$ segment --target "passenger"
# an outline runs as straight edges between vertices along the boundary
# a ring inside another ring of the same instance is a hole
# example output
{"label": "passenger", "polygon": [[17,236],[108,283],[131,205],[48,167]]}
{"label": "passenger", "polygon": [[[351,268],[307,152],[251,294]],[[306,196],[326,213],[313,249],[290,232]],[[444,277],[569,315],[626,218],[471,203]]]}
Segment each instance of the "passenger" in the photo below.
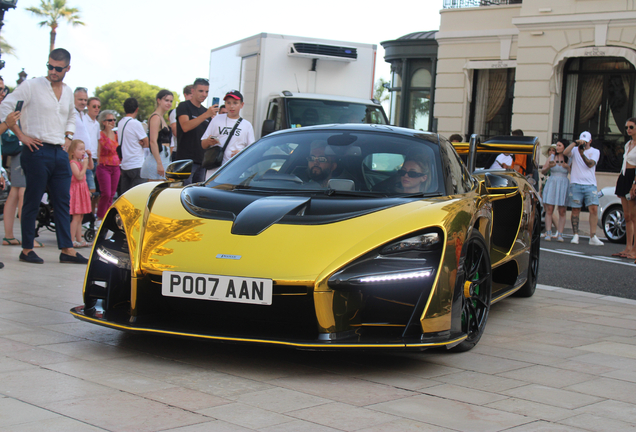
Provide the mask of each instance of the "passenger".
{"label": "passenger", "polygon": [[413,156],[407,158],[398,172],[397,172],[401,182],[398,185],[398,191],[406,193],[415,193],[425,191],[430,183],[429,175],[428,174],[430,171],[428,165],[422,156]]}
{"label": "passenger", "polygon": [[308,164],[307,172],[311,182],[317,183],[322,187],[326,187],[334,172],[338,165],[335,156],[326,156],[326,142],[313,142],[309,157],[307,158]]}

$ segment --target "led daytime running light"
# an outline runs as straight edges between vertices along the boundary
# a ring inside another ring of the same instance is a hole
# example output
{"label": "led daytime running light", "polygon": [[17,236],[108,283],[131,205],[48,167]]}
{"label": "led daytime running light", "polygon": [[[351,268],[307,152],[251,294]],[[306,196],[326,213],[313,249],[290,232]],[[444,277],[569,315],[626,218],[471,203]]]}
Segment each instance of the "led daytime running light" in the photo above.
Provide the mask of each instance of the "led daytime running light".
{"label": "led daytime running light", "polygon": [[420,270],[422,271],[417,271],[401,273],[397,273],[371,276],[360,278],[358,282],[365,283],[386,282],[391,281],[395,281],[415,279],[424,278],[431,276],[432,272],[431,270]]}
{"label": "led daytime running light", "polygon": [[102,247],[101,247],[96,250],[98,256],[104,260],[111,263],[115,265],[119,265],[119,259],[108,251],[106,250]]}

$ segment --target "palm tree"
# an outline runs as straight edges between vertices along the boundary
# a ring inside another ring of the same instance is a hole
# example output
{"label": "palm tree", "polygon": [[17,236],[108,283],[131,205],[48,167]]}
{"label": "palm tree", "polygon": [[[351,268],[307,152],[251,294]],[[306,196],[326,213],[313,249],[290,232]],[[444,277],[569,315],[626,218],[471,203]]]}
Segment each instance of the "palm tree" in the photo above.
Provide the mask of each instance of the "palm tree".
{"label": "palm tree", "polygon": [[50,52],[55,48],[55,42],[59,21],[63,19],[73,26],[84,25],[84,22],[80,21],[79,8],[69,7],[66,0],[40,0],[40,7],[30,7],[26,9],[38,17],[44,18],[44,20],[38,23],[40,27],[48,26],[51,28],[50,37]]}
{"label": "palm tree", "polygon": [[3,54],[11,55],[17,58],[14,47],[7,43],[3,36],[0,36],[0,52]]}

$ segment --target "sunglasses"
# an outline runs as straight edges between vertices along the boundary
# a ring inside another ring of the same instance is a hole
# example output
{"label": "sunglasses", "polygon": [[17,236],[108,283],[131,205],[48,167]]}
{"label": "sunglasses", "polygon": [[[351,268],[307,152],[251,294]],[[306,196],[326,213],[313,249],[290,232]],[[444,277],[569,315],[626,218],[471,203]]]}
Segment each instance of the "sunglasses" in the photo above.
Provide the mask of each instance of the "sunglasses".
{"label": "sunglasses", "polygon": [[[85,87],[78,87],[73,91],[76,92],[80,92],[78,91],[84,92],[88,92],[88,89]],[[58,72],[61,72],[61,70],[58,70]]]}
{"label": "sunglasses", "polygon": [[57,72],[61,72],[68,67],[68,65],[64,67],[53,66],[48,63],[46,65],[49,71],[55,69]]}
{"label": "sunglasses", "polygon": [[633,125],[626,125],[625,128],[631,130],[632,128],[633,130],[635,126]]}
{"label": "sunglasses", "polygon": [[314,155],[307,157],[307,160],[310,162],[315,162],[324,163],[328,162],[328,161],[327,157],[321,156],[312,156]]}
{"label": "sunglasses", "polygon": [[103,121],[108,122],[114,122],[117,120],[115,119],[106,119]]}
{"label": "sunglasses", "polygon": [[419,173],[415,171],[406,171],[401,169],[397,171],[398,176],[401,177],[405,176],[406,175],[411,178],[417,178],[425,176],[427,174],[421,173]]}

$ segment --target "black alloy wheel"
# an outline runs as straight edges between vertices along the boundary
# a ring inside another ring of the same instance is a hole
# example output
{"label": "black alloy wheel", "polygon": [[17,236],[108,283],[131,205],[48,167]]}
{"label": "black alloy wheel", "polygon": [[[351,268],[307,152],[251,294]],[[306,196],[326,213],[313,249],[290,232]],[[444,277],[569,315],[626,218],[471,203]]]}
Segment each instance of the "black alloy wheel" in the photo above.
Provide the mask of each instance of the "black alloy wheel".
{"label": "black alloy wheel", "polygon": [[466,339],[449,351],[458,352],[464,352],[470,350],[477,344],[484,332],[490,308],[492,287],[491,263],[488,248],[482,234],[475,230],[464,246],[462,260],[457,277],[457,282],[463,294],[462,299],[463,303],[461,317],[462,331],[467,335]]}
{"label": "black alloy wheel", "polygon": [[541,225],[540,218],[541,213],[538,207],[535,211],[535,215],[531,240],[530,252],[527,274],[527,279],[524,285],[519,290],[515,292],[515,295],[519,297],[530,297],[535,293],[539,270],[540,249],[541,231]]}

